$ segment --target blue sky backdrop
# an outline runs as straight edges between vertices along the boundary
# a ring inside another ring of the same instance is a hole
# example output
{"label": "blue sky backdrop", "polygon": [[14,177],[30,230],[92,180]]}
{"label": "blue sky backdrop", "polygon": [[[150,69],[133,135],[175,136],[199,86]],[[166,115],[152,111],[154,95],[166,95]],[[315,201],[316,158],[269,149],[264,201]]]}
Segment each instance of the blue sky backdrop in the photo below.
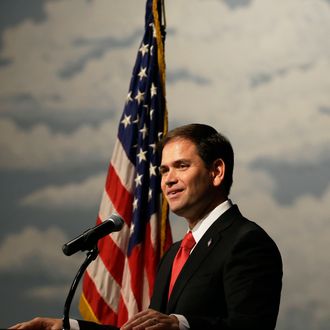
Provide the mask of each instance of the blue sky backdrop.
{"label": "blue sky backdrop", "polygon": [[[212,125],[229,137],[236,152],[236,167],[231,197],[245,215],[265,228],[278,244],[283,256],[285,277],[277,330],[322,330],[330,328],[330,290],[328,284],[330,273],[329,243],[330,239],[330,170],[330,0],[166,0],[167,28],[166,54],[167,72],[167,94],[170,128],[190,122],[200,122]],[[1,0],[0,5],[0,191],[1,218],[0,247],[1,328],[36,315],[61,316],[65,298],[72,280],[83,258],[83,254],[67,257],[61,251],[62,244],[94,224],[108,166],[136,55],[142,36],[144,21],[145,0],[100,0],[96,1],[60,0]],[[185,220],[172,217],[172,226],[175,239],[179,239],[185,231]],[[74,306],[72,316],[79,316]]]}

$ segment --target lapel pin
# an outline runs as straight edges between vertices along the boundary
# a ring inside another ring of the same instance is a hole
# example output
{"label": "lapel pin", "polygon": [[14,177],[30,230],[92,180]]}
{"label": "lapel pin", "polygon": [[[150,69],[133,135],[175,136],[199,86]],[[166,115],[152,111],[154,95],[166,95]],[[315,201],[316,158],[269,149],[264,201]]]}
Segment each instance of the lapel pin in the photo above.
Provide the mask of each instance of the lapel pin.
{"label": "lapel pin", "polygon": [[212,243],[212,238],[210,238],[210,239],[207,243],[208,248]]}

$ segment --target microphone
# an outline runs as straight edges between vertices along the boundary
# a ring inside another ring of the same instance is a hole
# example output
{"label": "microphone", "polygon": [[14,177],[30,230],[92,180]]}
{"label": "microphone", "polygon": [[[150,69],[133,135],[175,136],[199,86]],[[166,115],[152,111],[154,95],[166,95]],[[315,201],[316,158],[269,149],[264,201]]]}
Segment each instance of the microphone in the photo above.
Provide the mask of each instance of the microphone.
{"label": "microphone", "polygon": [[98,240],[111,233],[119,231],[123,228],[124,220],[120,216],[116,214],[112,214],[108,219],[99,224],[92,228],[90,228],[85,231],[80,235],[68,242],[62,246],[62,250],[65,255],[70,256],[78,251],[82,251],[89,250],[93,249],[96,244]]}

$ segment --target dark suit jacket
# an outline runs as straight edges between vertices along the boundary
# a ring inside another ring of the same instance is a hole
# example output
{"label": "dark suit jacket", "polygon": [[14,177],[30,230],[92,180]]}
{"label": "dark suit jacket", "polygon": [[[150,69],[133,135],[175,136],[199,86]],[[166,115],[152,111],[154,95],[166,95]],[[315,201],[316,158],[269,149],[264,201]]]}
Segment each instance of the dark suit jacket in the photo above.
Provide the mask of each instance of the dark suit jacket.
{"label": "dark suit jacket", "polygon": [[207,231],[195,247],[183,268],[175,284],[170,298],[167,303],[167,295],[172,262],[180,244],[176,243],[172,246],[161,261],[158,271],[150,307],[167,314],[181,314],[186,317],[192,329],[204,330],[213,329],[258,329],[263,330],[274,329],[278,313],[282,281],[282,263],[279,251],[273,241],[262,228],[242,216],[237,206],[233,206],[218,219]]}
{"label": "dark suit jacket", "polygon": [[239,211],[237,206],[233,206],[222,215],[207,231],[195,247],[183,268],[175,284],[169,302],[167,299],[172,263],[181,242],[174,243],[163,258],[159,266],[150,307],[163,313],[184,315],[189,322],[191,330],[244,330],[270,330],[275,328],[279,307],[282,282],[282,263],[280,254],[277,247],[273,241],[261,227],[243,217]]}

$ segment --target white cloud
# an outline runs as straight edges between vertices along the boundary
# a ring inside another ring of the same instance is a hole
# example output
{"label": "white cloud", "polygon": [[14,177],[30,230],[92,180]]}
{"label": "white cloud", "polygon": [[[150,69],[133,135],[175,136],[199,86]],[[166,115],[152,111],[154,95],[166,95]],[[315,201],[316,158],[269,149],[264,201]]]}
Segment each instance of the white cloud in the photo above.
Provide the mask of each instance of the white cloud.
{"label": "white cloud", "polygon": [[[129,37],[138,30],[143,30],[144,24],[144,1],[136,1],[135,7],[131,2],[103,1],[91,2],[69,1],[48,2],[46,8],[47,20],[41,22],[25,21],[19,25],[7,30],[4,36],[4,48],[1,55],[12,60],[13,64],[1,68],[1,91],[0,95],[9,96],[19,93],[30,94],[48,109],[61,108],[70,111],[76,111],[83,108],[93,109],[123,106],[135,55],[140,42],[140,38],[101,56],[96,56],[88,62],[79,74],[71,79],[62,80],[59,74],[66,65],[74,63],[98,47],[98,43],[106,38],[112,37],[120,41]],[[82,38],[92,41],[85,45],[76,45],[75,42]]]}
{"label": "white cloud", "polygon": [[60,301],[60,302],[64,301],[64,297],[66,297],[68,293],[69,289],[68,285],[57,285],[53,284],[55,285],[40,286],[34,287],[28,289],[24,292],[24,296],[30,299],[32,299],[42,301]]}
{"label": "white cloud", "polygon": [[97,161],[110,159],[110,153],[116,134],[118,127],[118,123],[113,121],[105,121],[100,126],[94,127],[85,125],[80,127],[71,133],[59,133],[53,132],[50,128],[45,125],[36,125],[29,129],[23,130],[17,126],[14,122],[8,119],[2,119],[0,122],[0,168],[5,169],[43,170],[49,168],[63,168],[63,170],[69,167],[76,166],[82,163],[88,164]]}
{"label": "white cloud", "polygon": [[[271,73],[280,69],[285,69],[307,64],[326,58],[330,51],[330,46],[326,41],[330,25],[329,21],[330,11],[328,5],[322,0],[309,1],[293,0],[286,1],[256,0],[252,1],[250,6],[242,10],[231,11],[220,1],[206,1],[191,0],[188,7],[185,0],[167,3],[168,26],[175,30],[175,36],[169,35],[166,46],[167,52],[167,58],[171,68],[176,67],[186,67],[211,77],[219,78],[227,86],[233,84],[243,87],[249,74],[264,71]],[[246,75],[244,80],[236,81],[237,75]]]}
{"label": "white cloud", "polygon": [[96,207],[101,199],[101,196],[105,182],[105,175],[103,173],[91,177],[79,183],[69,183],[59,186],[51,186],[43,188],[33,192],[26,196],[21,201],[21,205],[49,209],[78,209],[82,210],[88,208]]}
{"label": "white cloud", "polygon": [[61,249],[62,244],[66,243],[69,240],[64,232],[58,228],[54,227],[43,230],[31,226],[18,233],[7,236],[0,245],[0,272],[32,274],[36,275],[45,274],[51,279],[57,278],[72,278],[77,270],[81,261],[80,256],[68,258],[63,253]]}
{"label": "white cloud", "polygon": [[[330,79],[327,73],[330,69],[330,45],[328,41],[330,30],[330,7],[323,1],[256,1],[251,2],[251,6],[232,11],[219,1],[193,1],[186,7],[184,0],[168,4],[167,14],[171,19],[176,34],[167,38],[167,65],[170,71],[182,69],[209,80],[211,84],[199,85],[192,81],[180,81],[167,87],[169,119],[184,122],[199,121],[213,124],[228,134],[235,144],[238,157],[243,160],[248,161],[261,156],[278,158],[283,157],[291,161],[317,161],[328,148],[330,136],[328,133],[329,117],[319,112],[319,107],[330,105]],[[253,87],[256,77],[266,77],[266,82]]]}

